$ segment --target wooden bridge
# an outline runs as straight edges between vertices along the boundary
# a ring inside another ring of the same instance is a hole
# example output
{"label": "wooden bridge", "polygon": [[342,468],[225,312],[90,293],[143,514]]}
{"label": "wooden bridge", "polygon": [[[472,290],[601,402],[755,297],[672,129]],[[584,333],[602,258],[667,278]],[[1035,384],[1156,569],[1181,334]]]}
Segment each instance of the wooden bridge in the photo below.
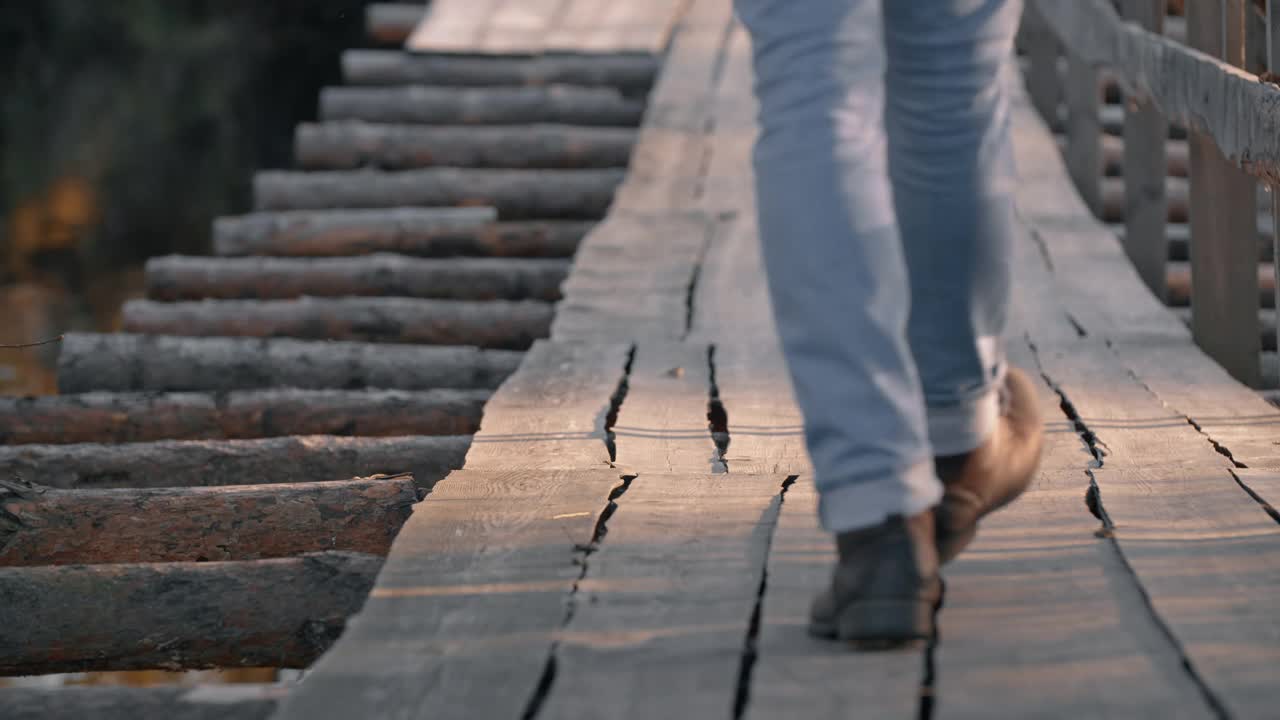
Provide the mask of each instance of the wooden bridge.
{"label": "wooden bridge", "polygon": [[1186,14],[1166,17],[1162,0],[1090,1],[1031,0],[1020,40],[1026,85],[1014,89],[1013,139],[1021,175],[1010,356],[1037,375],[1049,430],[1043,467],[1024,499],[986,521],[974,546],[949,568],[938,641],[921,651],[861,655],[805,635],[808,599],[829,578],[832,542],[817,526],[811,474],[769,310],[758,252],[749,156],[755,134],[749,44],[725,0],[437,0],[431,10],[374,6],[373,35],[408,48],[351,51],[343,58],[348,86],[325,91],[320,122],[297,131],[298,172],[262,173],[255,182],[257,213],[217,222],[214,258],[158,258],[148,267],[149,297],[125,308],[125,334],[68,337],[59,369],[63,396],[0,402],[0,470],[16,476],[0,501],[0,668],[5,674],[255,665],[309,668],[299,684],[191,689],[0,689],[0,717],[351,718],[1055,717],[1270,718],[1280,709],[1280,422],[1280,412],[1256,391],[1273,372],[1275,332],[1259,304],[1274,308],[1272,220],[1255,189],[1280,180],[1280,89],[1250,74],[1280,39],[1280,12],[1235,0],[1188,0]]}

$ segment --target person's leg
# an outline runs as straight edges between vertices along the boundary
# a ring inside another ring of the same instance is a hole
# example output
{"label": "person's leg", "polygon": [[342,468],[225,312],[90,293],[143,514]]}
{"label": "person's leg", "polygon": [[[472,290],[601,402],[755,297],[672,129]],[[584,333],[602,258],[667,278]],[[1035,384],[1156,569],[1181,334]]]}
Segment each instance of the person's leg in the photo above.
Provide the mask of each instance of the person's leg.
{"label": "person's leg", "polygon": [[930,439],[945,493],[935,513],[937,545],[941,562],[949,561],[973,539],[979,518],[1016,498],[1029,484],[1040,455],[1042,433],[1034,384],[1017,369],[1006,369],[1002,342],[1010,293],[1016,179],[1009,133],[1010,114],[1007,89],[1014,80],[1012,42],[1022,7],[1021,0],[884,0],[886,50],[888,55],[886,124],[889,138],[889,167],[912,291],[909,337],[926,399]]}
{"label": "person's leg", "polygon": [[962,454],[980,446],[993,433],[999,414],[997,394],[1005,372],[1003,341],[1010,290],[1016,180],[1009,134],[1010,115],[1006,84],[1011,81],[1013,36],[1020,18],[1021,0],[883,0],[888,71],[886,76],[890,174],[911,286],[911,312],[908,335],[928,406],[929,435],[935,455]]}
{"label": "person's leg", "polygon": [[909,304],[908,280],[890,188],[883,117],[884,60],[880,0],[737,0],[737,11],[752,36],[761,132],[755,153],[757,199],[762,246],[777,325],[806,428],[806,439],[816,473],[821,522],[835,534],[876,526],[891,516],[913,517],[935,505],[941,496],[928,439],[923,397],[907,335]]}

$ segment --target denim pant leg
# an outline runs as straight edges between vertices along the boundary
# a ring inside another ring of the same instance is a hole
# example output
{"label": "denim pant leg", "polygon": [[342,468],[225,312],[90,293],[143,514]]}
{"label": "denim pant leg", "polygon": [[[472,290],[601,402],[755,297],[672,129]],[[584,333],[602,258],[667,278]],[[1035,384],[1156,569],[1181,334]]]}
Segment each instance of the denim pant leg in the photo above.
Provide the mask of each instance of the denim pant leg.
{"label": "denim pant leg", "polygon": [[909,303],[908,274],[893,203],[883,119],[885,58],[880,0],[736,0],[738,14],[752,35],[761,131],[754,159],[762,247],[777,326],[806,426],[806,440],[815,469],[822,524],[834,533],[872,525],[895,513],[913,514],[936,504],[942,491],[933,469],[924,398],[908,338]]}
{"label": "denim pant leg", "polygon": [[1010,112],[1006,83],[1012,81],[1012,41],[1022,6],[1021,0],[884,0],[889,170],[912,291],[909,337],[928,408],[929,436],[936,455],[963,453],[981,444],[993,429],[998,413],[997,388],[1004,371],[1003,336],[1010,293],[1016,179],[1009,133]]}

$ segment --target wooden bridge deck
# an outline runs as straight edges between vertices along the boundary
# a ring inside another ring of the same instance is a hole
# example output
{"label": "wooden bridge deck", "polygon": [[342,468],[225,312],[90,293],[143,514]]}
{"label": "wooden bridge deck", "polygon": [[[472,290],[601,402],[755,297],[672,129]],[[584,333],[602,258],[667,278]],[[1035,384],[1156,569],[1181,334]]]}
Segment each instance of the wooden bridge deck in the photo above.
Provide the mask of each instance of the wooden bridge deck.
{"label": "wooden bridge deck", "polygon": [[[71,337],[62,351],[59,398],[0,401],[0,468],[59,490],[0,484],[0,564],[35,566],[0,568],[0,593],[65,624],[0,623],[0,671],[311,663],[301,683],[234,690],[0,691],[0,717],[538,718],[1092,718],[1274,718],[1280,693],[1280,412],[1200,351],[1183,321],[1148,291],[1114,236],[1076,193],[1055,140],[1019,84],[1014,97],[1014,143],[1021,174],[1010,356],[1037,377],[1049,432],[1044,463],[1027,496],[985,522],[975,545],[949,568],[938,643],[921,651],[861,655],[805,635],[807,606],[835,560],[831,540],[816,524],[816,495],[765,292],[749,161],[755,130],[748,41],[725,0],[437,0],[420,24],[421,6],[385,5],[370,9],[371,33],[410,49],[348,52],[345,87],[325,90],[319,123],[298,130],[299,173],[264,172],[254,185],[259,212],[217,223],[214,258],[160,259],[148,267],[149,299],[126,308],[128,335]],[[63,548],[36,509],[137,499],[102,487],[145,488],[148,512],[129,514],[130,542],[98,543],[90,532]],[[338,477],[407,470],[407,475],[324,483]],[[102,643],[93,655],[67,637]]]}
{"label": "wooden bridge deck", "polygon": [[1038,375],[1049,435],[1044,466],[1024,499],[986,522],[975,546],[950,568],[938,645],[920,653],[860,655],[808,638],[803,630],[808,598],[826,580],[832,548],[815,521],[815,494],[770,317],[758,252],[748,157],[754,134],[748,44],[724,0],[696,0],[678,25],[626,176],[606,221],[587,236],[567,279],[550,340],[540,341],[490,401],[464,467],[439,483],[404,526],[366,605],[284,705],[278,717],[916,717],[1268,717],[1280,701],[1280,526],[1268,501],[1280,496],[1280,413],[1199,352],[1185,326],[1145,289],[1107,228],[1094,219],[1072,188],[1054,140],[1019,88],[1013,132],[1022,179],[1018,202],[1025,233],[1017,248],[1011,357]]}

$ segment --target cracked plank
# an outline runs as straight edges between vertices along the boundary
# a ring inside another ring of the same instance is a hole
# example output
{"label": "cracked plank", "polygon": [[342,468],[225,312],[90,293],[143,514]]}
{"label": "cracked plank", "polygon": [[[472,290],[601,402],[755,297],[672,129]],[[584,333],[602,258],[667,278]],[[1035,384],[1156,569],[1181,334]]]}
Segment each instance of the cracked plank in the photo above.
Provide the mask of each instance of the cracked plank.
{"label": "cracked plank", "polygon": [[854,653],[841,644],[811,638],[806,631],[810,601],[818,590],[829,581],[835,553],[830,535],[817,526],[817,495],[808,478],[801,478],[786,492],[769,554],[767,584],[763,598],[760,634],[757,641],[757,655],[745,717],[749,720],[790,720],[794,718],[847,718],[853,716],[872,718],[916,718],[924,663],[921,652]]}
{"label": "cracked plank", "polygon": [[[938,720],[999,717],[1142,717],[1209,718],[1213,716],[1180,664],[1181,656],[1148,611],[1139,586],[1110,539],[1096,534],[1100,524],[1083,502],[1089,482],[1086,469],[1094,460],[1059,407],[1059,397],[1041,380],[1037,385],[1046,422],[1046,443],[1041,469],[1028,492],[1014,504],[985,520],[974,544],[946,572],[948,591],[940,622],[943,639],[936,652]],[[1023,341],[1012,342],[1011,361],[1034,372],[1035,363]]]}
{"label": "cracked plank", "polygon": [[[1187,419],[1185,414],[1152,392],[1153,385],[1166,388],[1173,378],[1163,369],[1177,362],[1201,362],[1173,315],[1143,296],[1139,280],[1112,237],[1109,242],[1075,197],[1057,158],[1045,149],[1053,142],[1021,93],[1015,99],[1015,146],[1021,168],[1031,168],[1019,186],[1019,209],[1041,241],[1052,274],[1041,264],[1019,262],[1018,279],[1034,291],[1020,293],[1029,303],[1017,310],[1041,368],[1103,452],[1103,468],[1092,470],[1100,491],[1101,507],[1114,525],[1115,542],[1154,610],[1153,622],[1163,623],[1188,662],[1184,684],[1203,682],[1223,709],[1214,713],[1264,717],[1273,709],[1277,693],[1270,670],[1280,661],[1280,553],[1280,528],[1234,480],[1231,463]],[[1195,373],[1194,392],[1200,398],[1233,385],[1222,373]],[[1028,157],[1044,161],[1027,165]]]}
{"label": "cracked plank", "polygon": [[485,406],[479,432],[475,435],[464,466],[468,470],[496,470],[599,469],[609,467],[611,460],[606,440],[606,422],[612,407],[612,397],[624,379],[630,351],[630,345],[613,343],[589,344],[539,341],[528,353],[517,371],[502,385]]}
{"label": "cracked plank", "polygon": [[276,716],[279,720],[327,718],[434,718],[519,717],[537,689],[548,653],[564,621],[568,599],[579,576],[580,549],[593,543],[596,525],[611,493],[622,483],[617,471],[540,471],[478,472],[463,470],[441,481],[403,527],[362,611],[348,622],[346,631],[334,648],[316,663]]}
{"label": "cracked plank", "polygon": [[556,680],[539,716],[560,718],[713,718],[732,712],[742,655],[785,477],[779,476],[736,477],[727,475],[640,474],[620,501],[599,551],[588,558],[588,569],[580,590],[576,611],[563,636],[558,653]]}
{"label": "cracked plank", "polygon": [[628,391],[612,430],[615,438],[616,454],[615,465],[630,472],[723,473],[724,468],[710,431],[708,417],[711,383],[709,375],[709,346],[695,343],[688,344],[644,341],[638,344],[628,380]]}

